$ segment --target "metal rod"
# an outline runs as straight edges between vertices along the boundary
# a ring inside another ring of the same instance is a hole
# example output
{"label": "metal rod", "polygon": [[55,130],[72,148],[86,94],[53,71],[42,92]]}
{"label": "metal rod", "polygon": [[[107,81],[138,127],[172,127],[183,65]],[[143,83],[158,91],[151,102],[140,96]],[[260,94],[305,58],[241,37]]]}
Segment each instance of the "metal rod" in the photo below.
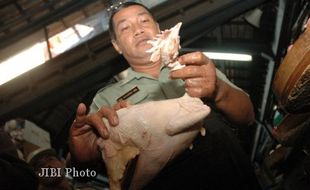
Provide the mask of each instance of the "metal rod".
{"label": "metal rod", "polygon": [[49,56],[49,59],[52,59],[52,55],[49,44],[48,33],[46,26],[44,27],[44,31],[45,39],[46,43]]}

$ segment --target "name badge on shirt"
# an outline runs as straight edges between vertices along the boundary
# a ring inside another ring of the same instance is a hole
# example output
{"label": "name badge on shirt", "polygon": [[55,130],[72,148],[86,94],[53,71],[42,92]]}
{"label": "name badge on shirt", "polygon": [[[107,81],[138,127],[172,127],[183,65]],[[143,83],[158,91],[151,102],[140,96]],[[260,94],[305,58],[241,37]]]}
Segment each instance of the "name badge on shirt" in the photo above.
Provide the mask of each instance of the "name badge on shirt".
{"label": "name badge on shirt", "polygon": [[139,91],[139,89],[137,86],[133,88],[117,99],[117,101],[124,100],[128,99],[130,97]]}

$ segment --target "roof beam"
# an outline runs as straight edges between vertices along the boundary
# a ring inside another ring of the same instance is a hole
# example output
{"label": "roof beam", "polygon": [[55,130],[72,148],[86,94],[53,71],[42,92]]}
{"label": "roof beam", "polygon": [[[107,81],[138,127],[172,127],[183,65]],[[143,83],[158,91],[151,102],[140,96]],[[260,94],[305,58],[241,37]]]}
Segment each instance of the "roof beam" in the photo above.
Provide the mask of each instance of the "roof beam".
{"label": "roof beam", "polygon": [[[207,12],[198,19],[193,20],[192,22],[188,23],[188,27],[184,26],[184,30],[181,30],[181,34],[183,41],[183,43],[185,46],[196,40],[205,34],[206,29],[214,28],[215,27],[220,25],[224,23],[230,19],[235,17],[267,1],[265,0],[235,0],[228,3],[224,6],[219,7],[219,8],[212,11]],[[201,35],[192,36],[192,33],[200,34]]]}
{"label": "roof beam", "polygon": [[18,1],[16,0],[1,0],[0,3],[0,9],[4,7],[5,6],[10,5],[8,4],[12,4]]}
{"label": "roof beam", "polygon": [[[67,15],[84,7],[97,0],[73,0],[62,7],[50,12],[44,16],[39,19],[32,22],[16,31],[12,31],[6,35],[1,37],[0,40],[0,49],[1,49],[17,41],[30,34],[35,32],[40,29],[44,28],[47,25],[62,18]],[[9,1],[12,2],[16,2],[14,1]]]}

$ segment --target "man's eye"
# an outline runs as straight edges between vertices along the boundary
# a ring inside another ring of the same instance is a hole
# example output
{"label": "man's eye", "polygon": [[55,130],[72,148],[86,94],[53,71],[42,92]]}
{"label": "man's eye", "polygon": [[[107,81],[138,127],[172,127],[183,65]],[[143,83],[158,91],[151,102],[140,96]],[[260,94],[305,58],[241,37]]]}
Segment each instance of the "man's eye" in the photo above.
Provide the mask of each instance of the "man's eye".
{"label": "man's eye", "polygon": [[149,21],[149,19],[142,19],[143,24],[144,23]]}
{"label": "man's eye", "polygon": [[121,31],[125,31],[129,29],[129,26],[124,26],[126,27],[122,27],[121,30]]}

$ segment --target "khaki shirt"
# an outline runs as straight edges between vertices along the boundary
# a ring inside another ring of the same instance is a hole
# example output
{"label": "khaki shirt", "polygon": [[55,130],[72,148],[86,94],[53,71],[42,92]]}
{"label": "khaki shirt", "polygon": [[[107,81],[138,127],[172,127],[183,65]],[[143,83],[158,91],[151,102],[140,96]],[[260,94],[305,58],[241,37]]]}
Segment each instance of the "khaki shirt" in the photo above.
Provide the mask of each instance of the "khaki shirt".
{"label": "khaki shirt", "polygon": [[[110,107],[117,103],[118,99],[122,99],[127,101],[132,104],[137,104],[145,102],[176,98],[183,96],[185,92],[184,81],[180,79],[173,80],[169,79],[169,75],[170,69],[162,65],[158,79],[155,78],[150,75],[145,73],[141,73],[133,71],[131,67],[128,68],[128,75],[124,79],[117,82],[118,83],[111,84],[99,90],[94,98],[92,103],[90,107],[90,113],[98,111],[102,106],[106,106]],[[240,89],[229,81],[225,75],[220,71],[216,70],[217,77],[234,87]]]}

